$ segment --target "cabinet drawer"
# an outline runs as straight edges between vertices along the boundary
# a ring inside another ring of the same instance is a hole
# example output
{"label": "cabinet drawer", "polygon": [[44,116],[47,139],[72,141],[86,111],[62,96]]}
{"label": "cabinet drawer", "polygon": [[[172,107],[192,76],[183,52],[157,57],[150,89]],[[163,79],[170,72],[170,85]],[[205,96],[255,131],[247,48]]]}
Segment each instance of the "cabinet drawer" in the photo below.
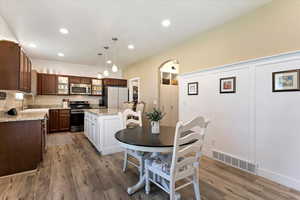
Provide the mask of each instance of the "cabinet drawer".
{"label": "cabinet drawer", "polygon": [[60,116],[69,116],[70,114],[70,110],[66,109],[68,110],[59,110]]}

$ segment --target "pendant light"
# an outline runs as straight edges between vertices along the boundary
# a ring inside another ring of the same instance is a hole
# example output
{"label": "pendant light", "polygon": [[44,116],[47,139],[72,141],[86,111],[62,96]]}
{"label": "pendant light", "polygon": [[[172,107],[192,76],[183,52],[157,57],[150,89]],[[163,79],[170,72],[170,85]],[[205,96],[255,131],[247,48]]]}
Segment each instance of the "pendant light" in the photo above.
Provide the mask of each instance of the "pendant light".
{"label": "pendant light", "polygon": [[[97,78],[100,79],[102,79],[103,78],[102,73],[98,72],[97,74]],[[100,56],[104,55],[101,53],[96,54],[99,56]]]}
{"label": "pendant light", "polygon": [[117,50],[116,43],[118,40],[119,39],[115,37],[113,38],[112,39],[112,40],[114,44],[113,43],[114,46],[113,59],[112,72],[117,72],[118,70],[118,66],[116,64],[116,55],[117,57],[116,53],[117,55]]}
{"label": "pendant light", "polygon": [[101,73],[98,73],[97,76],[98,79],[102,79],[103,77]]}
{"label": "pendant light", "polygon": [[104,48],[106,51],[106,53],[104,55],[105,59],[104,57],[104,63],[105,69],[103,73],[103,75],[107,77],[108,75],[109,77],[109,72],[106,67],[107,53],[107,51],[109,48],[110,47],[106,46]]}

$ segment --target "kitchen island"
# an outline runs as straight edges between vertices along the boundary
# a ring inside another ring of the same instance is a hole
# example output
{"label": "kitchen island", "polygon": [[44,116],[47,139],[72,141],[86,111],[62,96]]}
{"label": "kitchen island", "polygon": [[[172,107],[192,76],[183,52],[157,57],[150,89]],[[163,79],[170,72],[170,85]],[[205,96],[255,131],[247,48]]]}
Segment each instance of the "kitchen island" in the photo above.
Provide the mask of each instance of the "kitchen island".
{"label": "kitchen island", "polygon": [[2,112],[0,114],[0,177],[22,172],[35,170],[40,162],[43,160],[43,155],[45,151],[46,145],[46,122],[48,110],[30,111],[19,112],[17,116],[10,116]]}
{"label": "kitchen island", "polygon": [[84,134],[99,152],[103,155],[111,154],[122,151],[122,149],[115,138],[115,133],[122,129],[121,120],[118,114],[119,112],[123,112],[123,110],[117,109],[87,109],[85,111]]}

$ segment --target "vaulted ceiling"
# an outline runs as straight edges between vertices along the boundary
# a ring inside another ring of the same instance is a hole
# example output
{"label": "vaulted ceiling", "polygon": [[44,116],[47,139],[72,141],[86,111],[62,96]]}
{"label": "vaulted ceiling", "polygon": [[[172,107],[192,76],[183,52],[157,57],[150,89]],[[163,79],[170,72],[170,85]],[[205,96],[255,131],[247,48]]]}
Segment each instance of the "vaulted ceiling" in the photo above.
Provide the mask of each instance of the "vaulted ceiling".
{"label": "vaulted ceiling", "polygon": [[[0,14],[7,22],[25,50],[34,58],[56,60],[81,64],[93,65],[99,62],[100,57],[96,54],[103,51],[103,46],[107,45],[111,45],[111,37],[119,37],[118,45],[117,56],[118,65],[123,66],[127,65],[171,47],[193,36],[216,26],[223,24],[227,21],[240,16],[266,3],[270,2],[270,0],[126,0],[26,0],[0,0]],[[168,19],[172,22],[168,28],[160,26],[163,19]],[[62,35],[58,30],[63,27],[69,30],[69,35]],[[134,44],[135,50],[128,50],[128,44]],[[64,53],[65,57],[58,57],[58,52]],[[36,48],[30,48],[30,43],[36,44]]]}

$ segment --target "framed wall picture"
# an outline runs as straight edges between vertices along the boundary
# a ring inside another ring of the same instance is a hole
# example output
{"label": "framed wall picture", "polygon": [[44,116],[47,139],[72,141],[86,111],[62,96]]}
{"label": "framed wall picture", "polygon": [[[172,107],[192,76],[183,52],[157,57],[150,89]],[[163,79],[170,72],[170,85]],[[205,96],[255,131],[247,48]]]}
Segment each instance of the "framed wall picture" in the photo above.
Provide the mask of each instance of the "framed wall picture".
{"label": "framed wall picture", "polygon": [[220,81],[220,93],[235,93],[236,91],[236,77],[228,77],[226,78],[221,78]]}
{"label": "framed wall picture", "polygon": [[272,88],[273,92],[282,92],[295,91],[299,91],[300,89],[300,84],[299,75],[300,71],[298,70],[289,70],[287,71],[273,72],[272,77]]}
{"label": "framed wall picture", "polygon": [[188,83],[188,95],[198,95],[198,82],[190,82],[192,83]]}

